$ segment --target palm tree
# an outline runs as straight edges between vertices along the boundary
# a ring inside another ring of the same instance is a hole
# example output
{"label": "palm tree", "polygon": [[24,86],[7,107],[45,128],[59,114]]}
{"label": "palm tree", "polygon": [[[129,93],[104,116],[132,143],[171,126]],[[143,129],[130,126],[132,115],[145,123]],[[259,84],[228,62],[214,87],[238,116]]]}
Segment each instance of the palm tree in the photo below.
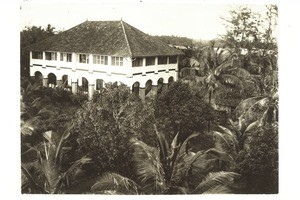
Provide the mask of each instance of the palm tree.
{"label": "palm tree", "polygon": [[32,151],[36,152],[36,158],[33,162],[29,163],[22,163],[21,167],[22,171],[22,193],[48,193],[52,194],[59,193],[64,193],[71,183],[76,177],[79,173],[82,165],[90,162],[92,160],[90,158],[84,157],[74,162],[66,169],[64,169],[63,164],[63,157],[65,153],[68,148],[63,146],[65,141],[69,136],[70,134],[70,127],[65,130],[61,136],[54,132],[48,131],[43,134],[44,140],[43,142],[35,146],[30,148],[27,152],[23,153],[23,155]]}
{"label": "palm tree", "polygon": [[159,149],[149,146],[143,142],[136,139],[131,140],[134,152],[133,157],[135,165],[135,181],[116,173],[105,173],[91,188],[92,193],[132,194],[174,194],[201,193],[210,192],[214,193],[223,192],[231,192],[230,186],[239,175],[233,172],[226,172],[222,171],[231,169],[232,160],[228,154],[213,148],[206,151],[199,151],[195,153],[188,149],[187,145],[190,140],[199,134],[190,135],[180,146],[177,142],[178,133],[169,146],[163,134],[156,131],[159,143]]}

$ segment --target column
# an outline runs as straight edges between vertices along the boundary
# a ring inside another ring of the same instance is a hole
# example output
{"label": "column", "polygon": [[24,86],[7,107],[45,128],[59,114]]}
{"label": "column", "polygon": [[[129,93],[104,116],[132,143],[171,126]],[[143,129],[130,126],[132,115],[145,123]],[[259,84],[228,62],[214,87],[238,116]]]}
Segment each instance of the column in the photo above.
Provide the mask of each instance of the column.
{"label": "column", "polygon": [[159,69],[158,62],[158,57],[155,57],[155,67],[154,71],[155,69],[155,74],[158,74],[158,67]]}
{"label": "column", "polygon": [[30,57],[29,58],[30,62],[29,66],[32,66],[32,51],[30,51],[30,56],[29,54]]}
{"label": "column", "polygon": [[142,75],[145,76],[146,76],[146,58],[141,58],[143,59],[142,62]]}
{"label": "column", "polygon": [[93,100],[92,99],[94,92],[94,86],[96,85],[92,84],[89,84],[88,87],[88,96],[89,100]]}
{"label": "column", "polygon": [[162,92],[163,92],[167,91],[168,87],[168,83],[163,83],[162,86]]}
{"label": "column", "polygon": [[72,82],[72,87],[71,85],[72,89],[72,93],[77,93],[78,89],[78,85],[77,82]]}
{"label": "column", "polygon": [[43,78],[43,85],[44,87],[48,87],[48,78]]}
{"label": "column", "polygon": [[140,86],[139,91],[139,97],[143,100],[141,101],[145,101],[145,88],[141,88]]}
{"label": "column", "polygon": [[151,92],[151,95],[150,96],[152,97],[156,95],[157,95],[157,85],[152,85],[152,88],[150,92]]}
{"label": "column", "polygon": [[56,82],[58,87],[62,87],[63,85],[63,80],[57,80]]}
{"label": "column", "polygon": [[78,86],[82,86],[82,78],[81,76],[78,80]]}

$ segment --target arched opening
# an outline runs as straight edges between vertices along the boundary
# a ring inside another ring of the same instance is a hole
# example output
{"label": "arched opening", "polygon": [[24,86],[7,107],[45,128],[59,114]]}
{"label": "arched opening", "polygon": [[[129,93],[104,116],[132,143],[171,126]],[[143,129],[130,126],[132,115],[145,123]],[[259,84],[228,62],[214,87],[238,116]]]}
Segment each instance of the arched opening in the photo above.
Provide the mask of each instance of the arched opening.
{"label": "arched opening", "polygon": [[150,92],[152,88],[152,80],[148,80],[145,85],[145,96],[148,96],[148,93],[150,96]]}
{"label": "arched opening", "polygon": [[43,81],[43,76],[41,72],[37,71],[36,71],[34,75],[35,79],[35,82],[39,84],[40,85],[42,85]]}
{"label": "arched opening", "polygon": [[80,78],[82,79],[82,86],[80,87],[80,91],[81,91],[86,94],[87,92],[88,94],[88,84],[89,84],[87,79],[84,77]]}
{"label": "arched opening", "polygon": [[48,76],[48,83],[49,87],[55,87],[57,83],[56,82],[57,79],[55,74],[51,73],[49,73]]}
{"label": "arched opening", "polygon": [[104,81],[101,79],[96,79],[96,90],[100,90],[103,89],[104,85]]}
{"label": "arched opening", "polygon": [[63,85],[64,87],[69,86],[68,83],[68,75],[63,75],[62,78]]}
{"label": "arched opening", "polygon": [[68,89],[66,90],[71,90],[71,85],[69,84],[70,82],[68,75],[63,75],[62,78],[62,84],[63,88]]}
{"label": "arched opening", "polygon": [[140,83],[139,82],[135,82],[132,86],[132,93],[136,95],[139,95],[139,91]]}
{"label": "arched opening", "polygon": [[161,79],[158,79],[157,84],[157,93],[158,95],[162,93],[163,89],[163,78],[159,78]]}
{"label": "arched opening", "polygon": [[174,81],[174,77],[172,76],[170,77],[169,77],[168,81],[168,85],[171,85]]}

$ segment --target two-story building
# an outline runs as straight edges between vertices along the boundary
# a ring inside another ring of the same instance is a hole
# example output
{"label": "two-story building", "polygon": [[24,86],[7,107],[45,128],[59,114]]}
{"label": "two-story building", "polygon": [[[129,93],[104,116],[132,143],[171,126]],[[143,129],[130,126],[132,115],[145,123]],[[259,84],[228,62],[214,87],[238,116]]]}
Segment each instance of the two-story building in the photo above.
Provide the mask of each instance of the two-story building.
{"label": "two-story building", "polygon": [[59,86],[70,87],[75,94],[81,88],[87,91],[91,100],[95,90],[99,90],[108,82],[114,82],[123,83],[130,87],[134,93],[139,94],[143,100],[147,96],[157,94],[166,88],[169,83],[178,79],[178,55],[184,54],[179,50],[175,49],[147,34],[122,21],[86,21],[70,29],[48,38],[29,47],[30,53],[30,76],[43,78],[43,86]]}

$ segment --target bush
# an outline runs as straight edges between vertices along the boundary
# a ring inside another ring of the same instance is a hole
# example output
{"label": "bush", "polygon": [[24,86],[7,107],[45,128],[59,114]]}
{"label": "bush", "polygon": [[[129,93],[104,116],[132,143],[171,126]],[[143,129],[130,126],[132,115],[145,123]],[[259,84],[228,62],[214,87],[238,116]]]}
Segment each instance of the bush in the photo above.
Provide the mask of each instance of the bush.
{"label": "bush", "polygon": [[237,162],[237,171],[242,175],[241,179],[246,185],[244,193],[278,193],[278,127],[275,122],[274,125],[268,124],[262,127],[258,127],[249,140],[249,149],[244,151],[240,152]]}
{"label": "bush", "polygon": [[[151,133],[146,131],[152,119],[150,114],[146,113],[147,108],[145,108],[140,99],[134,95],[130,93],[129,89],[124,85],[116,86],[118,85],[107,84],[106,88],[102,89],[99,94],[95,94],[92,101],[85,102],[82,109],[78,111],[74,122],[75,126],[73,130],[74,135],[73,137],[77,138],[79,154],[86,155],[92,158],[99,173],[107,171],[114,171],[125,175],[131,177],[130,171],[131,173],[132,164],[129,140],[133,137],[141,138],[147,136],[151,139]],[[152,137],[155,137],[155,131],[152,132]],[[146,132],[141,133],[142,129]]]}
{"label": "bush", "polygon": [[188,136],[194,132],[203,132],[207,130],[207,125],[209,120],[213,120],[213,111],[212,107],[201,98],[197,95],[192,92],[188,85],[180,82],[174,82],[169,88],[166,92],[157,97],[154,103],[155,116],[158,123],[157,123],[159,130],[165,133],[168,140],[172,139],[179,131],[179,141],[184,141]]}

